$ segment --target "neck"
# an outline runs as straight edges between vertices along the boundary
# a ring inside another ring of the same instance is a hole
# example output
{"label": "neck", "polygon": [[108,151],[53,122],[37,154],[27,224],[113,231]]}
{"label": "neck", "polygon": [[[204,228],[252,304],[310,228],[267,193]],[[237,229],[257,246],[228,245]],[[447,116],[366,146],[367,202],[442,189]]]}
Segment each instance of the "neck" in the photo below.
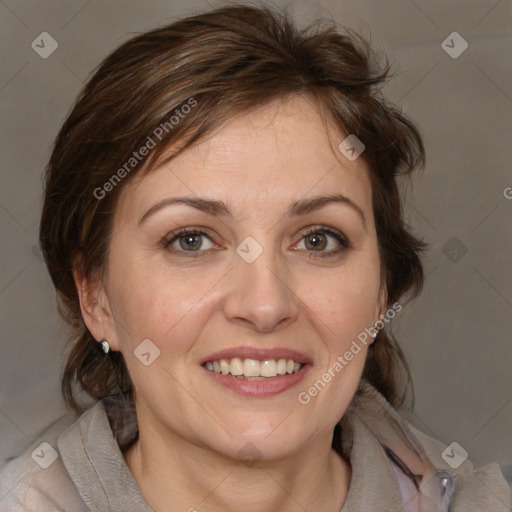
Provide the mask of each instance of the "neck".
{"label": "neck", "polygon": [[350,482],[351,466],[331,448],[332,435],[324,435],[296,453],[285,459],[268,461],[263,460],[250,464],[228,458],[205,447],[189,443],[183,439],[179,442],[171,442],[167,439],[144,435],[147,429],[140,432],[139,438],[123,455],[147,502],[156,512],[193,511],[207,510],[211,512],[257,511],[302,512],[306,510],[323,510],[327,512],[339,512],[344,504]]}

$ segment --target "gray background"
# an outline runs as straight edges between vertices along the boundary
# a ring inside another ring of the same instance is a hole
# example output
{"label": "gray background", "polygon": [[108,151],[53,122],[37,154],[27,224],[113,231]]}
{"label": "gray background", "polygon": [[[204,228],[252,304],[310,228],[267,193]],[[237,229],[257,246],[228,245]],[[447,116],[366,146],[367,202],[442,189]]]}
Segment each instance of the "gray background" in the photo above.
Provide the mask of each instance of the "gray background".
{"label": "gray background", "polygon": [[[425,173],[414,178],[414,193],[407,193],[406,216],[414,231],[433,245],[425,259],[427,278],[424,293],[395,319],[395,330],[411,366],[416,392],[416,407],[409,415],[419,426],[448,445],[456,440],[477,464],[498,461],[510,482],[512,478],[512,349],[511,338],[512,286],[511,257],[512,176],[510,163],[512,95],[511,37],[512,5],[511,0],[387,0],[284,1],[301,24],[323,14],[360,31],[385,50],[400,72],[383,90],[421,128],[429,161]],[[84,81],[102,58],[127,38],[208,5],[206,1],[36,0],[1,0],[0,5],[0,114],[1,118],[0,155],[0,232],[1,236],[0,297],[1,330],[0,361],[0,461],[22,450],[39,430],[66,412],[59,390],[59,376],[65,355],[66,331],[56,312],[54,290],[36,244],[41,202],[41,177],[54,137]],[[42,59],[30,45],[44,31],[50,33],[60,46],[48,59]],[[455,60],[440,45],[455,30],[470,44],[467,50]]]}

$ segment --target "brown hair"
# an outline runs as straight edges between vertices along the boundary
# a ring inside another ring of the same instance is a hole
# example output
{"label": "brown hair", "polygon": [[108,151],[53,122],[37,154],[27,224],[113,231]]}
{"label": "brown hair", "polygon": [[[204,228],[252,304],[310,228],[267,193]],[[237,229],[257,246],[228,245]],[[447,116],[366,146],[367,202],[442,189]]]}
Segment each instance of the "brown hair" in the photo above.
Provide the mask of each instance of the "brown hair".
{"label": "brown hair", "polygon": [[[183,19],[133,38],[108,55],[84,87],[58,135],[45,174],[45,193],[40,228],[40,242],[46,263],[57,292],[59,311],[70,325],[73,341],[62,378],[62,389],[66,402],[78,413],[83,411],[73,392],[75,386],[96,400],[121,392],[133,400],[131,380],[121,353],[115,352],[105,355],[83,321],[72,271],[75,263],[84,277],[101,276],[108,253],[113,216],[120,193],[130,179],[171,158],[213,132],[229,119],[276,99],[296,95],[305,95],[315,100],[325,116],[346,134],[355,134],[367,147],[361,156],[368,165],[372,186],[373,207],[380,255],[389,304],[417,297],[423,285],[423,270],[419,254],[427,245],[409,233],[403,220],[398,178],[424,166],[424,148],[419,134],[413,124],[383,99],[379,88],[391,74],[387,58],[382,66],[367,42],[359,35],[328,20],[321,20],[304,29],[295,27],[287,13],[279,14],[264,6],[232,5]],[[363,375],[372,384],[395,406],[403,402],[396,376],[401,369],[411,381],[407,364],[390,328],[386,325],[370,347]],[[135,150],[143,146],[159,127],[158,145],[134,165],[126,166]],[[169,156],[170,145],[178,149]]]}

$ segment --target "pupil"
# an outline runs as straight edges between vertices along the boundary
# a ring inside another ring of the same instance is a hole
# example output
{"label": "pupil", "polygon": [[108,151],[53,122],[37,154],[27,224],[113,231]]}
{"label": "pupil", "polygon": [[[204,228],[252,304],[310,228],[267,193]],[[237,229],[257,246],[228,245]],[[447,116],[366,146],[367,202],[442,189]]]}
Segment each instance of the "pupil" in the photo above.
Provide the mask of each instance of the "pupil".
{"label": "pupil", "polygon": [[[316,248],[323,246],[320,248],[324,248],[325,243],[322,243],[326,241],[324,240],[322,241],[321,237],[316,234],[312,235],[311,235],[308,240],[309,244],[311,247]],[[311,240],[312,241],[314,242],[311,243]]]}
{"label": "pupil", "polygon": [[184,245],[180,243],[183,249],[187,249],[200,247],[201,245],[198,235],[188,235],[188,236],[181,238],[180,241],[185,240],[185,245]]}

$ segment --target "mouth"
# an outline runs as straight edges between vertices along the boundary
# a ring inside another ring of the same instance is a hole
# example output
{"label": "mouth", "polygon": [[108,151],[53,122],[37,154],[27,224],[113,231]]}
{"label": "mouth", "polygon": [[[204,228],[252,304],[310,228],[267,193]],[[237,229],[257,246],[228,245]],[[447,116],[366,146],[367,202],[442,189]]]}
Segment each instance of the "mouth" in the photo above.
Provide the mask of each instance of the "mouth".
{"label": "mouth", "polygon": [[257,397],[268,397],[280,394],[297,385],[303,380],[312,366],[312,360],[304,354],[293,350],[275,348],[270,349],[243,347],[217,352],[203,359],[200,363],[201,367],[207,376],[216,384],[223,388],[244,396]]}

